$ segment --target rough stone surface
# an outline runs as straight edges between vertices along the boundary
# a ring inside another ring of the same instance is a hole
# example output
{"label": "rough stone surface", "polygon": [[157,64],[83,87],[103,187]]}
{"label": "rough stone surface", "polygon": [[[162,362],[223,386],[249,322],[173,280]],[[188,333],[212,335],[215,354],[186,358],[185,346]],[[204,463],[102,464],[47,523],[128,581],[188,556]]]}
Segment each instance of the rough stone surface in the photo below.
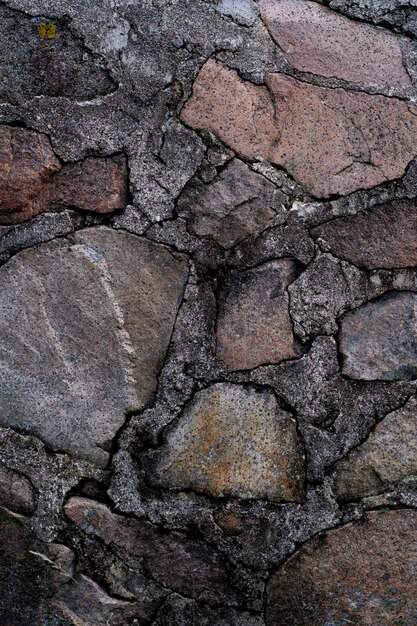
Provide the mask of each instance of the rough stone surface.
{"label": "rough stone surface", "polygon": [[76,207],[80,209],[104,213],[123,208],[127,204],[126,165],[125,158],[121,155],[107,159],[89,158],[82,162],[62,166],[55,156],[46,136],[29,130],[4,126],[0,126],[0,223],[12,224],[27,220],[45,211],[68,207]]}
{"label": "rough stone surface", "polygon": [[153,572],[153,577],[162,584],[186,596],[215,603],[219,601],[232,606],[238,604],[239,594],[227,582],[227,571],[222,557],[204,545],[201,541],[189,540],[180,533],[175,532],[161,535],[153,525],[147,522],[127,519],[122,516],[114,514],[103,504],[83,498],[73,498],[65,505],[65,512],[72,521],[87,533],[98,536],[108,545],[112,544],[129,552],[147,568]]}
{"label": "rough stone surface", "polygon": [[389,414],[378,424],[365,443],[354,450],[343,460],[338,463],[335,468],[335,494],[342,499],[350,500],[379,493],[383,491],[408,476],[417,474],[417,402],[415,396],[402,408]]}
{"label": "rough stone surface", "polygon": [[5,507],[10,510],[20,514],[27,515],[33,513],[35,506],[35,496],[33,488],[27,478],[0,464],[0,505]]}
{"label": "rough stone surface", "polygon": [[256,3],[252,0],[221,0],[216,6],[216,10],[220,13],[229,17],[230,17],[240,24],[247,26],[250,26],[254,23],[258,16],[258,9]]}
{"label": "rough stone surface", "polygon": [[330,623],[340,626],[350,622],[368,626],[376,624],[412,626],[415,622],[416,610],[416,584],[414,572],[417,557],[415,539],[416,512],[398,510],[387,513],[370,512],[365,522],[350,524],[319,536],[300,549],[268,583],[266,619],[267,626],[305,626]]}
{"label": "rough stone surface", "polygon": [[275,218],[280,207],[285,204],[286,196],[282,193],[271,183],[262,176],[254,172],[240,160],[234,158],[211,183],[207,185],[198,180],[191,182],[184,191],[180,197],[177,205],[180,216],[188,218],[189,228],[196,235],[213,240],[224,248],[228,249],[240,243],[252,235],[262,230]]}
{"label": "rough stone surface", "polygon": [[220,497],[263,498],[275,501],[302,499],[303,490],[303,470],[302,451],[297,437],[296,426],[290,415],[280,409],[273,394],[261,393],[242,387],[220,383],[198,393],[179,419],[166,434],[164,446],[159,450],[147,454],[145,462],[149,481],[165,487],[177,489],[186,488]]}
{"label": "rough stone surface", "polygon": [[386,89],[409,86],[412,82],[403,65],[400,37],[366,24],[351,20],[314,2],[307,0],[260,0],[261,16],[274,39],[283,51],[289,62],[299,70],[328,77],[338,77],[345,80]]}
{"label": "rough stone surface", "polygon": [[365,380],[411,380],[417,378],[417,294],[404,292],[391,292],[380,298],[346,314],[341,322],[340,343],[340,348],[343,359],[342,373],[353,378]]}
{"label": "rough stone surface", "polygon": [[220,305],[216,331],[217,343],[217,355],[226,365],[229,370],[244,370],[268,363],[275,363],[297,356],[288,308],[288,298],[287,287],[295,277],[295,265],[288,258],[269,262],[243,273],[235,272],[231,274],[220,297]]}
{"label": "rough stone surface", "polygon": [[180,118],[194,129],[209,129],[240,155],[252,159],[263,158],[286,168],[288,172],[314,196],[325,198],[334,194],[348,194],[357,189],[371,187],[404,174],[406,167],[415,155],[414,136],[417,125],[417,116],[400,100],[339,89],[328,89],[307,84],[277,73],[266,74],[266,87],[256,86],[240,78],[236,72],[211,59],[202,68],[194,84],[192,97],[187,101]]}
{"label": "rough stone surface", "polygon": [[99,228],[86,231],[70,240],[58,240],[24,252],[15,257],[0,271],[1,295],[2,376],[1,423],[36,434],[56,449],[64,449],[78,456],[104,465],[108,457],[108,447],[117,430],[123,424],[126,411],[142,408],[152,397],[170,338],[186,275],[185,261],[164,248],[124,233]]}
{"label": "rough stone surface", "polygon": [[355,215],[332,220],[313,229],[311,234],[317,239],[321,246],[329,250],[336,255],[366,269],[408,267],[417,265],[417,248],[416,244],[417,222],[417,207],[415,201],[403,200],[380,205],[368,211]]}

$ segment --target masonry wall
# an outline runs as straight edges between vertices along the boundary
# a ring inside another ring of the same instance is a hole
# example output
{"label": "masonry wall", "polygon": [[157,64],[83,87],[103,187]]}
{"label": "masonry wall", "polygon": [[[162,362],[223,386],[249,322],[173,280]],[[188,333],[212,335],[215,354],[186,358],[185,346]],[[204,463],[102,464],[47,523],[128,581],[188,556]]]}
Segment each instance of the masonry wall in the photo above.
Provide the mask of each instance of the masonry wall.
{"label": "masonry wall", "polygon": [[5,0],[0,7],[0,626],[415,626],[417,622],[416,482],[417,478],[417,8],[413,0],[85,0]]}

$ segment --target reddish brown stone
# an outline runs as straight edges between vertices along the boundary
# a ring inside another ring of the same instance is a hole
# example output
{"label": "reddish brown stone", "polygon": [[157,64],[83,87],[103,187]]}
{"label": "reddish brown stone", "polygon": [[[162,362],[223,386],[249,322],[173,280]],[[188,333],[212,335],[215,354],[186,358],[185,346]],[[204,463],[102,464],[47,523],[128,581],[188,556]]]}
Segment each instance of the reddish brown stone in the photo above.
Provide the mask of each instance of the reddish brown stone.
{"label": "reddish brown stone", "polygon": [[394,485],[407,476],[417,474],[417,398],[413,397],[404,407],[387,415],[376,427],[364,444],[355,449],[344,459],[338,462],[335,467],[335,492],[338,497],[345,500],[355,499],[380,493]]}
{"label": "reddish brown stone", "polygon": [[275,363],[296,356],[291,320],[289,315],[287,287],[295,277],[294,263],[287,258],[268,262],[257,268],[244,272],[233,272],[221,296],[220,310],[217,323],[217,354],[230,370],[239,370],[250,369],[262,364]]}
{"label": "reddish brown stone", "polygon": [[406,292],[391,292],[348,313],[342,319],[340,337],[340,349],[343,356],[343,373],[353,378],[365,380],[411,380],[417,378],[417,294]]}
{"label": "reddish brown stone", "polygon": [[415,540],[415,530],[417,522],[417,512],[409,510],[396,510],[388,513],[376,512],[369,513],[366,521],[349,524],[341,528],[320,534],[301,548],[271,579],[267,588],[266,626],[314,626],[354,624],[365,626],[414,626],[417,612],[417,585],[415,572],[417,563],[417,544]]}
{"label": "reddish brown stone", "polygon": [[202,68],[194,84],[193,94],[182,110],[181,119],[192,128],[211,130],[225,143],[241,155],[251,159],[262,158],[282,166],[313,195],[324,198],[334,194],[344,195],[361,188],[368,188],[403,175],[406,167],[416,154],[415,135],[417,128],[417,118],[402,100],[339,89],[328,89],[307,84],[281,74],[266,74],[266,87],[254,85],[241,79],[236,71],[229,69],[220,62],[209,60]]}
{"label": "reddish brown stone", "polygon": [[22,222],[44,212],[65,207],[71,207],[103,213],[110,212],[125,207],[127,200],[127,168],[125,158],[121,155],[105,158],[89,158],[80,163],[61,165],[54,154],[47,137],[34,131],[14,127],[0,126],[0,224],[12,224]]}
{"label": "reddish brown stone", "polygon": [[216,523],[223,531],[227,535],[238,535],[252,528],[257,523],[257,519],[254,515],[244,514],[238,512],[227,508],[224,508],[214,514],[214,518]]}
{"label": "reddish brown stone", "polygon": [[92,500],[75,497],[70,499],[65,508],[65,512],[72,521],[87,533],[97,536],[107,545],[111,545],[125,550],[151,573],[153,579],[165,586],[184,595],[204,601],[236,605],[239,599],[239,594],[228,581],[227,571],[222,556],[214,549],[210,548],[200,541],[190,539],[178,532],[161,534],[156,527],[147,522],[127,518],[113,513],[105,505]]}
{"label": "reddish brown stone", "polygon": [[180,197],[177,204],[179,215],[188,218],[191,231],[198,235],[215,241],[224,248],[228,249],[243,241],[251,235],[264,228],[276,215],[274,208],[285,202],[286,197],[271,183],[261,175],[254,172],[240,160],[234,158],[211,184],[206,185],[198,181],[190,183]]}
{"label": "reddish brown stone", "polygon": [[312,229],[312,235],[320,240],[320,245],[330,251],[337,256],[367,269],[384,268],[397,268],[413,266],[417,265],[417,245],[416,241],[417,227],[417,204],[415,200],[400,200],[378,206],[368,211],[355,215],[332,220]]}
{"label": "reddish brown stone", "polygon": [[29,481],[25,477],[6,467],[0,463],[0,505],[5,507],[10,510],[25,515],[29,515],[34,512],[35,504],[35,496],[33,488]]}
{"label": "reddish brown stone", "polygon": [[411,85],[411,81],[403,65],[400,43],[402,38],[364,23],[351,20],[314,2],[307,0],[261,0],[260,6],[262,18],[274,39],[283,51],[290,63],[299,70],[329,77],[338,77],[345,80],[390,89],[394,87],[407,87]]}

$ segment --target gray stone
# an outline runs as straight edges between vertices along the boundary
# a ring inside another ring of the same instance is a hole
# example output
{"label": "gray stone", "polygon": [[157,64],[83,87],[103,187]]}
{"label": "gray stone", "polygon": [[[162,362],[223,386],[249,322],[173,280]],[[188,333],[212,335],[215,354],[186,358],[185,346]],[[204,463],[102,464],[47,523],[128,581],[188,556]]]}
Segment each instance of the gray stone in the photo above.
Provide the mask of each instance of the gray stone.
{"label": "gray stone", "polygon": [[376,427],[365,442],[355,449],[335,466],[335,492],[338,497],[345,500],[351,500],[380,493],[393,486],[407,476],[417,474],[417,399],[414,397],[402,408],[387,415]]}
{"label": "gray stone", "polygon": [[0,504],[10,510],[25,515],[33,513],[35,506],[35,495],[33,487],[27,478],[1,464],[0,465]]}
{"label": "gray stone", "polygon": [[186,278],[186,266],[183,258],[172,254],[167,249],[129,234],[104,228],[97,228],[81,232],[70,240],[58,240],[21,253],[8,262],[0,271],[1,296],[2,376],[3,392],[0,411],[0,419],[3,424],[37,435],[53,447],[102,465],[106,464],[110,443],[124,421],[126,412],[143,408],[151,399],[156,387],[156,378],[162,365]]}
{"label": "gray stone", "polygon": [[256,20],[258,16],[258,10],[257,6],[253,0],[220,0],[219,4],[216,6],[216,10],[222,14],[230,17],[240,24],[247,26],[251,26]]}
{"label": "gray stone", "polygon": [[286,204],[287,197],[262,176],[254,172],[240,160],[234,158],[210,184],[206,185],[197,180],[191,182],[180,196],[177,204],[179,216],[188,218],[190,230],[196,235],[213,240],[224,248],[229,249],[265,228],[276,216],[279,209]]}
{"label": "gray stone", "polygon": [[417,294],[406,292],[391,292],[347,314],[341,320],[340,343],[340,350],[343,357],[343,363],[342,372],[349,377],[364,380],[412,380],[417,378]]}
{"label": "gray stone", "polygon": [[260,392],[240,386],[223,383],[219,383],[197,393],[180,418],[167,429],[164,445],[159,449],[142,455],[148,478],[152,484],[171,489],[190,489],[218,497],[263,498],[275,501],[300,501],[303,496],[303,466],[302,449],[297,435],[296,426],[291,416],[280,408],[273,394]]}

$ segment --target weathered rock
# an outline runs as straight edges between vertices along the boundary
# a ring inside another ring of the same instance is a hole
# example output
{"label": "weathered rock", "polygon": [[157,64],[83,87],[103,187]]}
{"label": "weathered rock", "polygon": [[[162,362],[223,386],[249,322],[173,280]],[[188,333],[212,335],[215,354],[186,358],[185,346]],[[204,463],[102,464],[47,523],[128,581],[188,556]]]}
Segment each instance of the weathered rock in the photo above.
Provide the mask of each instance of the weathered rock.
{"label": "weathered rock", "polygon": [[234,158],[212,183],[206,185],[197,180],[190,183],[179,198],[177,205],[179,215],[188,218],[189,227],[194,234],[213,240],[224,248],[229,249],[264,228],[276,215],[276,210],[281,205],[285,205],[286,196],[262,176],[254,172],[240,160]]}
{"label": "weathered rock", "polygon": [[288,308],[288,294],[286,290],[289,284],[296,276],[294,263],[288,259],[281,259],[266,263],[254,269],[243,272],[232,272],[220,297],[220,306],[216,329],[217,343],[217,355],[225,363],[229,370],[251,369],[262,364],[279,362],[297,355]]}
{"label": "weathered rock", "polygon": [[251,26],[256,20],[258,16],[258,8],[253,0],[220,0],[216,7],[217,12],[232,18],[238,23],[247,26]]}
{"label": "weathered rock", "polygon": [[212,609],[211,608],[175,594],[171,594],[159,611],[155,626],[244,626],[265,626],[262,617],[255,616],[247,612],[242,612],[235,609],[220,608]]}
{"label": "weathered rock", "polygon": [[156,387],[156,380],[167,349],[186,278],[186,264],[182,256],[174,255],[165,248],[129,234],[102,227],[87,230],[73,236],[72,240],[57,240],[23,252],[13,258],[0,270],[1,352],[1,373],[2,397],[0,405],[0,423],[37,435],[55,449],[63,449],[76,456],[104,465],[108,457],[108,447],[124,420],[126,411],[143,408],[151,399]]}
{"label": "weathered rock", "polygon": [[229,583],[224,560],[216,550],[208,547],[200,541],[190,539],[178,532],[160,534],[155,526],[147,522],[127,518],[113,513],[103,504],[87,499],[73,497],[65,506],[65,512],[71,520],[88,534],[97,536],[107,545],[111,545],[126,551],[152,573],[152,578],[161,584],[189,597],[209,602],[222,603],[233,606],[239,603],[239,594]]}
{"label": "weathered rock", "polygon": [[261,16],[272,36],[285,54],[289,62],[298,70],[328,77],[336,77],[346,80],[391,90],[396,87],[407,87],[412,84],[403,64],[400,43],[402,38],[364,23],[351,20],[314,2],[307,0],[260,0]]}
{"label": "weathered rock", "polygon": [[411,626],[415,625],[417,588],[415,577],[416,553],[415,530],[417,519],[417,512],[410,510],[396,510],[388,513],[376,512],[369,513],[365,522],[353,523],[319,535],[301,548],[271,579],[267,588],[266,626],[306,626],[330,624],[340,626],[351,623],[367,626],[379,625],[384,626]]}
{"label": "weathered rock", "polygon": [[391,292],[347,314],[341,320],[340,345],[340,350],[343,357],[342,373],[353,378],[367,380],[411,380],[417,378],[417,294],[406,292]]}
{"label": "weathered rock", "polygon": [[254,85],[241,79],[236,72],[213,60],[209,60],[202,68],[194,84],[192,96],[181,111],[181,119],[192,128],[210,130],[240,155],[253,159],[263,158],[282,166],[314,196],[325,198],[333,194],[347,194],[361,188],[368,188],[403,175],[406,167],[416,154],[414,139],[417,126],[417,116],[412,113],[405,102],[396,99],[337,89],[329,89],[302,83],[290,77],[276,73],[267,74],[265,78],[266,87]]}
{"label": "weathered rock", "polygon": [[224,383],[219,383],[197,393],[180,418],[167,431],[164,445],[159,449],[143,455],[148,480],[153,484],[173,489],[190,489],[218,497],[261,498],[276,501],[300,501],[303,496],[303,466],[302,449],[297,435],[296,426],[290,414],[281,410],[273,394],[258,392],[241,386]]}
{"label": "weathered rock", "polygon": [[[18,104],[41,95],[83,99],[87,100],[114,90],[116,86],[109,74],[99,62],[99,57],[92,54],[90,50],[82,45],[80,38],[73,35],[66,25],[60,21],[28,17],[25,13],[14,11],[3,5],[0,8],[0,74],[2,78],[0,82],[0,101]],[[46,25],[51,25],[53,29],[47,30]]]}
{"label": "weathered rock", "polygon": [[103,213],[111,212],[124,207],[127,202],[127,169],[125,157],[121,155],[107,158],[89,158],[82,162],[62,166],[53,153],[48,139],[45,135],[25,129],[5,126],[0,126],[0,223],[7,224],[19,223],[47,211],[67,207],[71,207]]}
{"label": "weathered rock", "polygon": [[25,515],[29,515],[34,512],[35,504],[35,496],[33,488],[29,481],[23,476],[1,464],[0,465],[0,505],[5,507],[10,510]]}
{"label": "weathered rock", "polygon": [[313,236],[318,239],[321,246],[329,250],[335,255],[367,269],[408,267],[417,265],[417,247],[416,243],[417,221],[417,203],[413,200],[402,200],[380,205],[368,211],[359,213],[355,215],[332,220],[318,226],[311,231]]}
{"label": "weathered rock", "polygon": [[417,474],[417,401],[414,397],[402,408],[389,414],[378,424],[365,443],[352,451],[347,458],[339,462],[335,467],[335,493],[340,499],[348,500],[381,493],[397,483],[408,475]]}

